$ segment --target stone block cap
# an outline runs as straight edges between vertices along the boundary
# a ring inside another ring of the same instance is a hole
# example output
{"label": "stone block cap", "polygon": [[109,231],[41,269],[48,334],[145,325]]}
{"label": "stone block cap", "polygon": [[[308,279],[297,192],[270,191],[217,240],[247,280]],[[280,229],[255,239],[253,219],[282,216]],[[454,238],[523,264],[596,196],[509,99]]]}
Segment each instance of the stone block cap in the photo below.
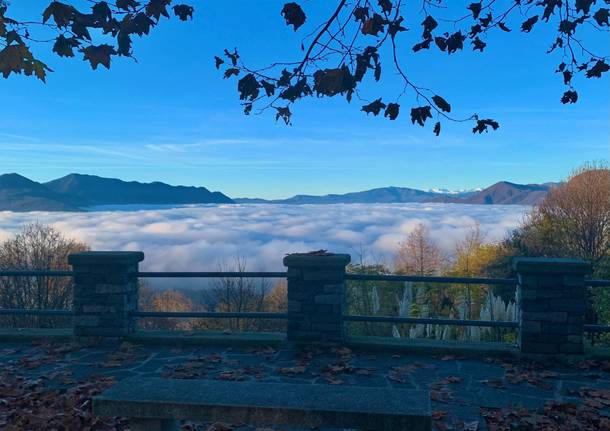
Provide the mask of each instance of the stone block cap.
{"label": "stone block cap", "polygon": [[591,272],[591,264],[581,259],[559,258],[541,258],[519,257],[513,260],[512,265],[514,270],[520,273],[551,274],[587,274]]}
{"label": "stone block cap", "polygon": [[352,257],[348,254],[338,254],[330,253],[325,250],[316,251],[307,253],[293,253],[284,257],[283,264],[287,267],[346,267],[350,262]]}
{"label": "stone block cap", "polygon": [[83,265],[100,264],[104,265],[121,264],[131,264],[141,262],[144,258],[144,253],[140,251],[89,251],[85,252],[81,252],[68,255],[68,263],[73,266],[76,265]]}

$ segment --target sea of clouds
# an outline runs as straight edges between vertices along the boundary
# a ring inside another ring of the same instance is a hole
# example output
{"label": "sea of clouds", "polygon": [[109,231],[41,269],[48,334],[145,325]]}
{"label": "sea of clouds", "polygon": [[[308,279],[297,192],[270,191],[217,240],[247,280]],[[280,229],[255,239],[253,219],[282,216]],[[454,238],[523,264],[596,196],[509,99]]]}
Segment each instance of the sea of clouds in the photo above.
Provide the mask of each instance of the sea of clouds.
{"label": "sea of clouds", "polygon": [[453,252],[456,241],[462,239],[478,221],[487,241],[497,241],[518,225],[530,208],[525,206],[495,206],[448,204],[350,204],[316,205],[234,204],[230,205],[201,205],[166,208],[111,207],[78,213],[60,212],[0,213],[0,241],[9,238],[25,224],[36,222],[52,225],[68,236],[86,242],[95,250],[142,250],[146,255],[140,269],[152,271],[195,271],[218,270],[220,265],[230,265],[236,257],[246,258],[249,270],[282,271],[282,257],[288,253],[324,249],[351,254],[354,261],[364,252],[366,261],[391,263],[400,243],[420,222],[428,226],[432,238],[448,255]]}

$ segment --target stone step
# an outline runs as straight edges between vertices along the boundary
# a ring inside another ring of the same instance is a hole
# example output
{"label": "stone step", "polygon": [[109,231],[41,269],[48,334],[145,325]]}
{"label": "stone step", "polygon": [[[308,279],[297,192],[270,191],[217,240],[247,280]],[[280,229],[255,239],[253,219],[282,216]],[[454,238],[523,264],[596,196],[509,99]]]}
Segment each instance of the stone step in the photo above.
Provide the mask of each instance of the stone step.
{"label": "stone step", "polygon": [[185,380],[136,377],[124,380],[93,399],[93,411],[95,415],[110,417],[124,417],[132,419],[132,429],[163,430],[177,429],[177,420],[182,419],[263,425],[288,425],[304,427],[328,427],[391,431],[429,431],[431,427],[431,411],[429,393],[425,391],[384,387],[340,386],[336,385],[222,381],[210,380]]}

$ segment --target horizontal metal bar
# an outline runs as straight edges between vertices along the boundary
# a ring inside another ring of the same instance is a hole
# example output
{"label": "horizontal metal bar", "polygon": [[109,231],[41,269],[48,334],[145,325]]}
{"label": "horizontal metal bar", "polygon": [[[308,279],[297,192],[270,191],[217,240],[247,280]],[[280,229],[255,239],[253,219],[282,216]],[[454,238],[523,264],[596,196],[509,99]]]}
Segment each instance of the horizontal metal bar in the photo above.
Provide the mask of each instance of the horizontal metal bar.
{"label": "horizontal metal bar", "polygon": [[610,287],[610,280],[585,280],[585,285],[593,287]]}
{"label": "horizontal metal bar", "polygon": [[51,270],[14,270],[6,271],[2,270],[0,273],[0,277],[37,277],[41,276],[56,277],[71,277],[75,274],[73,271]]}
{"label": "horizontal metal bar", "polygon": [[495,321],[473,320],[444,319],[438,318],[413,318],[393,316],[373,316],[351,315],[343,315],[343,321],[370,322],[379,322],[405,324],[434,324],[443,325],[466,326],[504,327],[509,328],[518,328],[518,323],[509,321]]}
{"label": "horizontal metal bar", "polygon": [[418,276],[396,275],[359,274],[349,273],[345,276],[345,280],[372,281],[415,282],[446,283],[473,284],[506,285],[516,285],[517,281],[516,279],[499,278],[486,278],[450,277]]}
{"label": "horizontal metal bar", "polygon": [[138,311],[130,313],[133,317],[139,317],[168,318],[243,318],[266,319],[287,319],[287,313],[257,312],[160,312]]}
{"label": "horizontal metal bar", "polygon": [[584,331],[586,332],[599,333],[606,333],[606,332],[610,333],[610,325],[584,325]]}
{"label": "horizontal metal bar", "polygon": [[73,311],[69,310],[43,309],[0,309],[0,315],[37,315],[60,316],[73,316]]}
{"label": "horizontal metal bar", "polygon": [[286,278],[286,272],[138,272],[137,276],[144,278]]}

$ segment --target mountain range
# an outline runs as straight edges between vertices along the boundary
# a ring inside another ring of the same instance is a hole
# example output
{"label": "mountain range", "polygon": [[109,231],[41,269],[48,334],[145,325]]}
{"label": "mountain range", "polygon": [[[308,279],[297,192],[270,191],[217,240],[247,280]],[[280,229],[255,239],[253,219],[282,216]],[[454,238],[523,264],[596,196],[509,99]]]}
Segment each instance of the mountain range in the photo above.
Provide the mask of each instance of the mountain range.
{"label": "mountain range", "polygon": [[235,203],[269,203],[292,204],[322,204],[345,203],[407,203],[411,202],[428,203],[453,203],[468,204],[535,205],[544,199],[549,189],[559,184],[557,183],[533,184],[517,184],[505,181],[501,181],[483,189],[457,192],[424,191],[416,189],[400,187],[391,187],[377,188],[365,191],[342,194],[332,194],[320,196],[308,195],[296,195],[287,199],[268,200],[245,198],[234,198]]}
{"label": "mountain range", "polygon": [[206,187],[182,186],[175,186],[159,182],[145,183],[81,174],[72,174],[44,183],[38,183],[16,173],[0,175],[0,211],[85,211],[93,207],[107,205],[173,205],[215,203],[270,203],[295,204],[373,203],[407,203],[411,202],[428,203],[495,204],[510,204],[533,205],[541,201],[547,193],[557,183],[533,184],[524,185],[502,181],[484,189],[456,192],[433,190],[427,191],[402,187],[387,187],[343,194],[332,194],[320,196],[308,195],[297,195],[286,199],[270,200],[251,198],[239,198],[233,199],[218,191],[211,192]]}
{"label": "mountain range", "polygon": [[117,179],[100,177],[91,175],[73,174],[45,183],[38,183],[18,174],[12,173],[0,175],[0,210],[11,211],[81,211],[94,206],[111,205],[141,204],[146,205],[169,205],[211,203],[234,203],[229,197],[219,192],[211,192],[204,187],[174,186],[159,182],[143,183],[133,181],[128,182]]}

